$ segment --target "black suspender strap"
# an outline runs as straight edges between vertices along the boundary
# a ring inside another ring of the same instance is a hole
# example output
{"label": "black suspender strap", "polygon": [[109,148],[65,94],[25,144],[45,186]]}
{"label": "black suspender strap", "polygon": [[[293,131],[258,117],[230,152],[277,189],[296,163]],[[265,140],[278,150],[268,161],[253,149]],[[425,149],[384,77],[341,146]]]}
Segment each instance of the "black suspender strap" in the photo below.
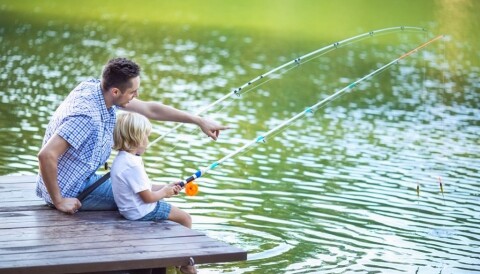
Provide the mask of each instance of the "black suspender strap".
{"label": "black suspender strap", "polygon": [[110,178],[110,172],[109,172],[104,175],[98,180],[94,183],[88,187],[77,196],[77,198],[78,200],[82,201],[92,192],[107,180]]}

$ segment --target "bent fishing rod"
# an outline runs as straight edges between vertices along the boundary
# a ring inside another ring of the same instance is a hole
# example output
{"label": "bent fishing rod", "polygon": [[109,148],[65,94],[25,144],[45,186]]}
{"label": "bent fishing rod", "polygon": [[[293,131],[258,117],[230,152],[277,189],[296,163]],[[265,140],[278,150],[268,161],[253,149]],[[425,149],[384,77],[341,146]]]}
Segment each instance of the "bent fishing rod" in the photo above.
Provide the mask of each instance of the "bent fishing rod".
{"label": "bent fishing rod", "polygon": [[[228,99],[235,96],[239,96],[257,87],[261,84],[266,82],[267,77],[275,73],[284,69],[292,69],[313,59],[321,56],[331,51],[364,39],[370,37],[391,33],[407,31],[408,32],[426,32],[426,29],[420,27],[400,26],[398,27],[394,27],[381,29],[372,31],[348,38],[318,49],[294,59],[252,79],[239,87],[196,112],[195,114],[199,115]],[[163,139],[168,135],[184,125],[183,124],[179,124],[172,128],[165,133],[149,143],[148,147],[149,147]],[[251,85],[259,81],[255,87]],[[244,90],[249,86],[250,90]]]}
{"label": "bent fishing rod", "polygon": [[344,93],[353,89],[360,83],[372,77],[385,70],[391,66],[398,63],[398,62],[432,43],[444,37],[440,35],[432,39],[406,53],[368,74],[362,77],[315,104],[309,107],[273,128],[263,135],[261,135],[217,161],[202,169],[197,170],[194,174],[180,182],[176,183],[184,188],[187,195],[192,196],[198,194],[198,185],[194,181],[223,163],[227,160],[232,158],[255,144],[261,142],[265,142],[266,138],[281,129],[306,115],[312,114],[317,109],[334,100]]}

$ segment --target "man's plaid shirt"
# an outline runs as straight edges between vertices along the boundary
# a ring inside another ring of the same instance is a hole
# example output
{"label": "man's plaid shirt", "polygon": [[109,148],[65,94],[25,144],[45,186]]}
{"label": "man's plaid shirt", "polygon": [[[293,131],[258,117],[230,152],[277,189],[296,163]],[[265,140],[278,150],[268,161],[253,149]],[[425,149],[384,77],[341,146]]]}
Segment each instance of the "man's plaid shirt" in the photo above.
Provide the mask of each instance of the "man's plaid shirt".
{"label": "man's plaid shirt", "polygon": [[[88,177],[94,173],[109,157],[113,143],[113,131],[116,120],[116,105],[107,110],[100,85],[100,81],[96,79],[92,79],[81,83],[71,92],[54,113],[47,127],[43,143],[44,146],[55,133],[68,142],[70,146],[64,154],[58,159],[58,182],[62,197],[75,197],[84,189]],[[37,183],[36,194],[47,202],[52,203],[40,173],[37,179]]]}

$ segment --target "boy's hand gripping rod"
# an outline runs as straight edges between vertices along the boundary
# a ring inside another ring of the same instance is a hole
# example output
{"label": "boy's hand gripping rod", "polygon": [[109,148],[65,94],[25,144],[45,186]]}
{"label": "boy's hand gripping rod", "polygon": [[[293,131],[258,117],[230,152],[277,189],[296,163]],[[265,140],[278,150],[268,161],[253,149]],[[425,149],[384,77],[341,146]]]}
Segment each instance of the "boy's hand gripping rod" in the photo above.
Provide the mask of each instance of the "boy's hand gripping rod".
{"label": "boy's hand gripping rod", "polygon": [[202,176],[220,165],[227,160],[235,156],[256,143],[261,142],[265,142],[266,138],[273,133],[281,129],[287,125],[308,114],[312,114],[317,109],[332,101],[345,92],[351,90],[359,84],[359,83],[372,77],[384,70],[397,63],[401,60],[405,58],[430,44],[444,37],[440,35],[404,54],[383,66],[357,80],[341,89],[337,91],[333,94],[313,105],[273,128],[263,135],[261,135],[217,161],[202,169],[197,170],[194,174],[184,180],[176,183],[182,187],[185,187],[186,194],[190,196],[198,194],[198,185],[194,183],[194,180]]}

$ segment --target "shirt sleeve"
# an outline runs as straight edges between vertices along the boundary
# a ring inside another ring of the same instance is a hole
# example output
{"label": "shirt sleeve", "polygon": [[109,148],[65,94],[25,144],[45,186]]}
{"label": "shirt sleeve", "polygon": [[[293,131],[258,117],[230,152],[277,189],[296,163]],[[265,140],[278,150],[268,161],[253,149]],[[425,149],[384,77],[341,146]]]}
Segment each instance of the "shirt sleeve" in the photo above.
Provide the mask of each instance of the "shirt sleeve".
{"label": "shirt sleeve", "polygon": [[84,115],[67,116],[62,123],[57,129],[55,133],[67,141],[70,145],[76,149],[79,149],[82,144],[91,137],[91,134],[94,130],[94,126],[92,117]]}

